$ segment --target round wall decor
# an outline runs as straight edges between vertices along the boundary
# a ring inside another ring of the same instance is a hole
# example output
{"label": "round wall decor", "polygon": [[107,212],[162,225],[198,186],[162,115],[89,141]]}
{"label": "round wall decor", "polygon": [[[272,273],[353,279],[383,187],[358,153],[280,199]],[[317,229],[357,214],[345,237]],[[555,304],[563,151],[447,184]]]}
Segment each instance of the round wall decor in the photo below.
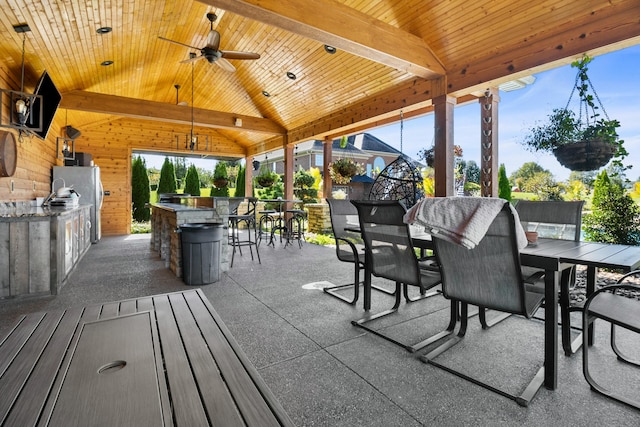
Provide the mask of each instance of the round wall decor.
{"label": "round wall decor", "polygon": [[0,177],[10,177],[15,173],[17,160],[17,150],[15,137],[13,133],[6,131],[0,131]]}

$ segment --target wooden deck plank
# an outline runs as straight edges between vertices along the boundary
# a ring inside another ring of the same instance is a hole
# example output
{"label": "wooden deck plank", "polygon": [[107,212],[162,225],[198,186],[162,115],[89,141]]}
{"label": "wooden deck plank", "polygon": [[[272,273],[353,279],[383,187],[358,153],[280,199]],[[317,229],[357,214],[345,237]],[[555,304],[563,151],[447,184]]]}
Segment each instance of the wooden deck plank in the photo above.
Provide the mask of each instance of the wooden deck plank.
{"label": "wooden deck plank", "polygon": [[21,391],[22,395],[30,397],[26,399],[18,399],[5,421],[5,425],[24,426],[35,426],[46,403],[74,334],[83,312],[82,307],[66,311],[59,325],[55,330],[40,359]]}
{"label": "wooden deck plank", "polygon": [[81,328],[80,337],[73,351],[72,360],[66,372],[63,386],[58,396],[50,422],[51,426],[75,425],[80,426],[92,425],[98,420],[110,425],[128,425],[156,427],[164,425],[159,395],[156,364],[163,362],[155,360],[154,344],[151,330],[156,327],[153,312],[147,311],[123,316],[109,318],[83,324]]}
{"label": "wooden deck plank", "polygon": [[27,316],[23,317],[19,322],[5,338],[1,344],[0,351],[0,377],[2,376],[14,358],[19,352],[22,347],[27,341],[44,316],[44,313],[39,313],[39,315]]}
{"label": "wooden deck plank", "polygon": [[183,295],[175,294],[169,297],[185,348],[197,382],[200,393],[212,425],[237,426],[246,426],[240,414],[225,382],[227,379],[222,377],[217,365],[202,336],[198,325],[189,311],[190,308],[185,301]]}
{"label": "wooden deck plank", "polygon": [[105,319],[109,318],[116,317],[120,314],[119,313],[120,304],[116,302],[112,303],[102,304],[102,310],[100,314],[100,319]]}
{"label": "wooden deck plank", "polygon": [[[119,311],[119,315],[133,314],[137,311],[136,308],[137,305],[135,300],[128,300],[121,303],[120,304]],[[143,310],[138,310],[141,311],[145,311]]]}
{"label": "wooden deck plank", "polygon": [[0,424],[2,424],[20,393],[25,383],[30,376],[53,332],[58,325],[63,315],[63,312],[50,312],[43,316],[42,321],[38,323],[38,327],[33,331],[28,340],[20,350],[20,357],[15,357],[7,369],[0,378],[0,390],[2,390],[3,397],[0,401]]}
{"label": "wooden deck plank", "polygon": [[[85,308],[78,323],[82,321],[93,321],[98,319],[102,306],[96,305]],[[55,402],[55,398],[51,398],[47,402],[38,423],[39,426],[46,426],[54,407]],[[51,392],[51,396],[57,396],[64,380],[63,375],[57,375],[56,379]],[[71,352],[66,352],[64,359],[60,367],[59,372],[65,372],[71,360]],[[79,337],[79,327],[74,328],[73,336],[68,348],[73,348]]]}
{"label": "wooden deck plank", "polygon": [[[170,427],[174,425],[173,420],[173,414],[167,386],[167,380],[159,382],[160,399],[164,418],[166,426]],[[153,297],[146,297],[135,300],[137,311],[154,310]],[[162,349],[158,346],[154,348],[156,360],[162,360]],[[157,366],[158,372],[158,378],[163,378],[165,375],[164,366],[159,365]],[[159,343],[160,341],[157,327],[152,330],[154,342]]]}
{"label": "wooden deck plank", "polygon": [[[163,353],[165,362],[169,391],[170,389],[174,413],[174,418],[177,426],[203,426],[209,424],[199,396],[195,380],[184,349],[181,345],[163,345]],[[154,297],[154,303],[161,343],[179,343],[181,339],[167,295]]]}
{"label": "wooden deck plank", "polygon": [[[267,387],[255,368],[244,354],[227,328],[201,291],[197,291],[183,294],[203,335],[234,398],[248,425],[266,426],[271,425],[293,425],[283,408]],[[208,320],[213,319],[215,324]]]}

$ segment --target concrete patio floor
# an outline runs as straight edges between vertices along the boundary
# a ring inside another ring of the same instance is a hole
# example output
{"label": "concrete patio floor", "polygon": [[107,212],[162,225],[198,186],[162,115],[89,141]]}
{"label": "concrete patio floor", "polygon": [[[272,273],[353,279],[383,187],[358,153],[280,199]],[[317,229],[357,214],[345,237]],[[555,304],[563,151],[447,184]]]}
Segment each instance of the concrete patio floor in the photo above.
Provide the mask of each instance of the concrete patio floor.
{"label": "concrete patio floor", "polygon": [[[296,246],[260,247],[261,265],[247,253],[236,257],[233,268],[222,276],[219,282],[201,287],[236,339],[296,424],[300,426],[382,426],[483,425],[553,426],[586,425],[640,426],[640,412],[592,392],[583,377],[581,354],[566,358],[559,349],[558,389],[554,391],[542,389],[527,408],[421,361],[414,354],[351,325],[350,321],[363,316],[362,305],[350,306],[322,292],[316,282],[347,283],[352,275],[351,265],[338,262],[333,248],[304,243],[302,250]],[[59,294],[51,297],[0,300],[0,337],[4,337],[21,313],[55,310],[182,290],[187,286],[169,271],[149,245],[149,235],[105,237],[92,246]],[[471,319],[467,337],[459,344],[439,357],[438,361],[484,379],[513,393],[520,392],[540,367],[543,357],[543,323],[513,316],[490,330],[480,330],[478,319]],[[380,321],[379,325],[406,342],[417,342],[443,329],[448,321],[448,301],[438,296],[401,307],[399,313]],[[596,377],[637,397],[640,393],[640,369],[617,363],[607,344],[608,328],[600,324],[591,356]],[[621,333],[620,344],[640,358],[640,343],[636,337]],[[391,307],[392,297],[373,292],[373,313]]]}

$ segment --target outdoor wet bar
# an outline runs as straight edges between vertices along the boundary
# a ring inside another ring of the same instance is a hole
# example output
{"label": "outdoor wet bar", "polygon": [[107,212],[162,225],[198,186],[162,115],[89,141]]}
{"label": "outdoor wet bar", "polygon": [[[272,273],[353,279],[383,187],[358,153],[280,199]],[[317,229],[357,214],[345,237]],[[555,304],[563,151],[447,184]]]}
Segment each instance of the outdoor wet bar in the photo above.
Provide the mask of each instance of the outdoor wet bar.
{"label": "outdoor wet bar", "polygon": [[227,224],[229,212],[229,205],[228,198],[221,198],[186,196],[176,196],[170,198],[170,202],[160,202],[151,204],[151,248],[156,251],[165,262],[165,266],[179,277],[183,276],[182,265],[182,256],[180,235],[177,231],[181,225],[192,223],[205,223],[224,224],[223,231],[221,250],[220,265],[220,271],[228,271],[229,267],[226,223]]}

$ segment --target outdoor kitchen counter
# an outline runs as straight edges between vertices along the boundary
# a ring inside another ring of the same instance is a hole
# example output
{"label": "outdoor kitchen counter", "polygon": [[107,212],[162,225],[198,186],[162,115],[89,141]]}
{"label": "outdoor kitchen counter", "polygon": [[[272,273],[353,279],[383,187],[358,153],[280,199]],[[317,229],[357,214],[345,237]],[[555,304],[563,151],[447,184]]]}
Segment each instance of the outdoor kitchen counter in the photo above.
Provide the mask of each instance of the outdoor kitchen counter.
{"label": "outdoor kitchen counter", "polygon": [[4,204],[0,213],[0,298],[56,294],[90,246],[90,225],[89,220],[90,204],[71,208],[46,208],[31,206],[26,202],[12,202],[11,206]]}
{"label": "outdoor kitchen counter", "polygon": [[[182,225],[188,223],[216,223],[226,225],[228,221],[228,198],[201,198],[185,197],[182,203],[150,203],[151,211],[151,248],[156,251],[165,262],[165,266],[175,273],[177,277],[182,277],[182,257],[180,239],[180,234],[175,231]],[[228,271],[229,267],[227,236],[227,230],[224,226],[221,249],[221,271]],[[196,200],[201,200],[199,207]],[[201,206],[208,203],[210,206]]]}

